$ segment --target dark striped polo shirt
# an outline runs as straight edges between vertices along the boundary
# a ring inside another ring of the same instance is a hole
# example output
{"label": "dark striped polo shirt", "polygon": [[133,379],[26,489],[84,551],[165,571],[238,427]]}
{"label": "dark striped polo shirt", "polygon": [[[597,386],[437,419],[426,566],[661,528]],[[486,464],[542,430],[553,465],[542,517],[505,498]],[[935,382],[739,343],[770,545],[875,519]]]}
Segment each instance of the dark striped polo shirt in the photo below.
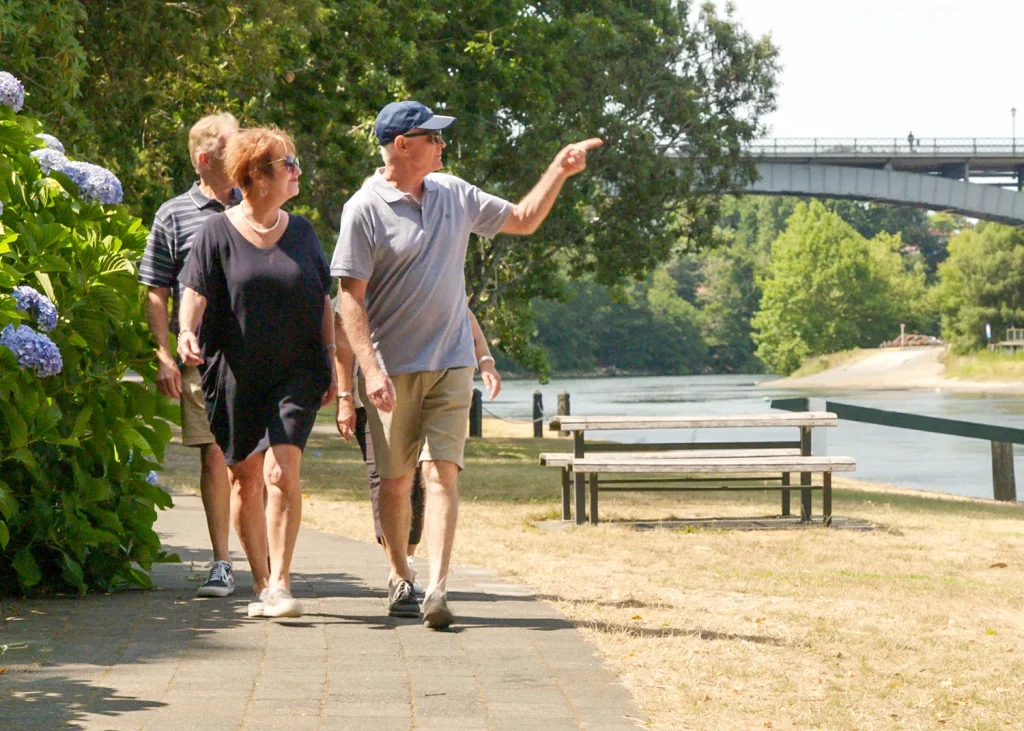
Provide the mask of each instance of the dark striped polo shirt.
{"label": "dark striped polo shirt", "polygon": [[[139,266],[139,280],[144,285],[152,287],[170,287],[172,291],[172,310],[170,324],[171,332],[178,333],[178,311],[181,293],[178,276],[191,249],[193,237],[208,217],[224,211],[225,207],[216,199],[207,198],[201,191],[197,181],[188,191],[165,202],[156,213],[144,254]],[[233,194],[231,205],[235,205],[241,201],[240,191],[236,189]]]}

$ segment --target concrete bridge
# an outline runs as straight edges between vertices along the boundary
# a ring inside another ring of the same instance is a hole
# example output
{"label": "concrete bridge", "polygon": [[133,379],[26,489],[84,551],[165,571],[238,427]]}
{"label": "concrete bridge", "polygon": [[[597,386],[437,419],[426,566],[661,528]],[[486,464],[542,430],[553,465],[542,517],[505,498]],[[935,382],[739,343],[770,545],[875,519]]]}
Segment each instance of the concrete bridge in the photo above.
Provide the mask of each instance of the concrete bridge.
{"label": "concrete bridge", "polygon": [[754,142],[746,150],[758,160],[760,180],[744,189],[747,193],[767,195],[795,195],[883,202],[957,213],[967,216],[1017,226],[1024,224],[1024,140],[971,138],[959,139],[862,139],[816,139],[767,139]]}

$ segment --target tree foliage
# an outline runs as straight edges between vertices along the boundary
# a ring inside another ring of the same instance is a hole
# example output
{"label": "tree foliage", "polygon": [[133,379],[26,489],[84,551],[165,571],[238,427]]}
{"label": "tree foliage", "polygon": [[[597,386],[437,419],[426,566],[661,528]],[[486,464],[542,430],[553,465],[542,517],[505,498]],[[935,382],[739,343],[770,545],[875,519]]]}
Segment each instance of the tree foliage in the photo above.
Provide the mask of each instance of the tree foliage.
{"label": "tree foliage", "polygon": [[[728,14],[684,0],[542,2],[522,0],[409,0],[401,3],[349,0],[155,2],[36,0],[39,11],[62,8],[78,20],[85,74],[75,82],[74,114],[60,117],[62,138],[75,151],[105,163],[123,179],[131,211],[149,220],[161,202],[186,187],[193,177],[185,150],[185,132],[197,117],[216,110],[231,111],[246,124],[277,124],[295,135],[304,165],[303,192],[294,205],[314,220],[328,249],[332,247],[342,204],[380,162],[370,135],[375,112],[388,101],[411,96],[459,117],[449,136],[446,164],[450,171],[514,201],[526,194],[560,146],[580,138],[602,135],[607,146],[592,158],[589,172],[571,181],[541,232],[525,239],[505,236],[473,242],[467,268],[468,295],[494,338],[521,361],[536,363],[537,352],[529,349],[531,299],[558,294],[564,277],[590,276],[608,286],[643,277],[667,257],[682,236],[699,248],[710,243],[720,193],[753,176],[753,164],[741,156],[741,144],[759,134],[761,117],[773,108],[778,53],[766,38],[753,38]],[[31,17],[11,14],[22,21],[0,39],[0,55],[27,52],[9,39],[31,31]],[[57,106],[52,92],[33,87],[28,108],[47,112]]]}
{"label": "tree foliage", "polygon": [[707,347],[702,338],[697,309],[676,292],[676,282],[665,268],[659,268],[644,282],[616,292],[593,282],[580,282],[573,285],[569,299],[564,303],[537,301],[539,333],[537,344],[544,349],[553,368],[561,372],[620,372],[681,375],[703,372],[707,366]]}
{"label": "tree foliage", "polygon": [[993,339],[1000,340],[1007,327],[1024,327],[1024,232],[1013,227],[984,223],[975,230],[965,230],[949,242],[949,257],[939,268],[940,281],[935,291],[935,302],[941,314],[942,336],[962,352],[985,346],[985,324],[991,325]]}
{"label": "tree foliage", "polygon": [[875,345],[898,331],[900,321],[915,327],[924,313],[924,272],[920,270],[907,271],[899,254],[901,238],[884,233],[868,241],[836,214],[828,211],[819,201],[808,204],[800,203],[790,218],[786,230],[773,244],[767,276],[764,281],[761,308],[752,321],[758,357],[772,370],[782,373],[794,371],[808,355]]}

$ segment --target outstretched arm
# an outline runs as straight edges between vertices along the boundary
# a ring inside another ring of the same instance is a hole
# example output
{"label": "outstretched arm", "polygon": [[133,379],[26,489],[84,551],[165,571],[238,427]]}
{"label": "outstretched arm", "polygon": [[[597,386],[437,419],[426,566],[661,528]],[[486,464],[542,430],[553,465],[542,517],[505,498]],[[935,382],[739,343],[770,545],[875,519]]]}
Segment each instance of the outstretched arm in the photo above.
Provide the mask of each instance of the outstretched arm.
{"label": "outstretched arm", "polygon": [[565,181],[585,169],[587,151],[602,145],[603,141],[599,138],[593,138],[568,145],[559,152],[534,188],[517,204],[500,230],[500,233],[526,235],[534,233],[548,215]]}

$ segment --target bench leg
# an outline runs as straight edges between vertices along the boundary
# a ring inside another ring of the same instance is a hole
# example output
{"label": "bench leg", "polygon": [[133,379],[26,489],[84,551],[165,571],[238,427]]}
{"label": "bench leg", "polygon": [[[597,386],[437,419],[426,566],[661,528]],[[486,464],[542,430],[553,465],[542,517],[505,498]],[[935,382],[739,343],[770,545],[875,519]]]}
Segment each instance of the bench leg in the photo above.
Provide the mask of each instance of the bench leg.
{"label": "bench leg", "polygon": [[831,472],[823,472],[823,522],[826,527],[832,526],[832,507]]}
{"label": "bench leg", "polygon": [[[788,517],[791,515],[791,495],[790,490],[782,490],[782,517]],[[790,473],[782,473],[782,486],[790,486]]]}
{"label": "bench leg", "polygon": [[574,472],[575,490],[575,525],[583,525],[586,521],[585,498],[585,474],[578,472]]}
{"label": "bench leg", "polygon": [[[801,522],[808,522],[811,520],[812,508],[812,490],[808,489],[801,489]],[[801,486],[807,486],[811,485],[811,473],[801,473]]]}
{"label": "bench leg", "polygon": [[567,467],[561,469],[562,497],[562,521],[569,521],[571,516],[570,477],[570,473]]}
{"label": "bench leg", "polygon": [[598,524],[598,495],[599,491],[598,486],[598,475],[596,472],[590,474],[590,522],[594,525]]}

